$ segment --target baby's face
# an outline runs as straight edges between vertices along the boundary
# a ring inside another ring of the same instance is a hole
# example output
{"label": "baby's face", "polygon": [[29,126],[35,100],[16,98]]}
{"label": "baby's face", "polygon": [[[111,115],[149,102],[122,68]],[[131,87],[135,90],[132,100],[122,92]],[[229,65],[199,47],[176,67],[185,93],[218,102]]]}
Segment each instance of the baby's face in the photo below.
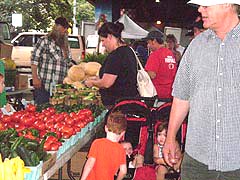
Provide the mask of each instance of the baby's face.
{"label": "baby's face", "polygon": [[131,144],[132,143],[122,143],[123,148],[125,149],[126,155],[131,155],[133,152],[133,148]]}
{"label": "baby's face", "polygon": [[164,145],[166,139],[167,133],[166,129],[165,129],[162,131],[157,133],[157,140],[158,144],[163,145]]}

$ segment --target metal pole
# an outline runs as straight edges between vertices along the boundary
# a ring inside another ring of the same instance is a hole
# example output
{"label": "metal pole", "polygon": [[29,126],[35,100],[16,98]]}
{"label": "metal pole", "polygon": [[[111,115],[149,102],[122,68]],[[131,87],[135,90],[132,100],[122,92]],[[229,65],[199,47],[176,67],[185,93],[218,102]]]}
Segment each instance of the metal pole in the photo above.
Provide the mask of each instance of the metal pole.
{"label": "metal pole", "polygon": [[77,25],[76,18],[76,4],[77,6],[76,0],[73,0],[73,30],[72,34],[74,35],[78,35],[78,29],[76,25]]}

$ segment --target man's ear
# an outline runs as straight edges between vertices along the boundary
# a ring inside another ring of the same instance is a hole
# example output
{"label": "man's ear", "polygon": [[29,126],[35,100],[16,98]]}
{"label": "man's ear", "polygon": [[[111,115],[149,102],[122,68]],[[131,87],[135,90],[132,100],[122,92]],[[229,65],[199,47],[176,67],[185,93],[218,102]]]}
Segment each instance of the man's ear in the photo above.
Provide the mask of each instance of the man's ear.
{"label": "man's ear", "polygon": [[106,134],[108,132],[108,128],[106,125],[104,127],[105,129]]}
{"label": "man's ear", "polygon": [[153,39],[152,42],[152,44],[154,44],[158,43],[156,39]]}

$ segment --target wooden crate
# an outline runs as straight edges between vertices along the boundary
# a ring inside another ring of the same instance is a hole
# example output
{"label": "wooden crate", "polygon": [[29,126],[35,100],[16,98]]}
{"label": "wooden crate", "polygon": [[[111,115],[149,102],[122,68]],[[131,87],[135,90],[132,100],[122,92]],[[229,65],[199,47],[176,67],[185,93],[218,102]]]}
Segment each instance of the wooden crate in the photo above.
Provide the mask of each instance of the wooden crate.
{"label": "wooden crate", "polygon": [[43,174],[53,166],[56,162],[57,153],[55,152],[47,152],[51,154],[51,156],[48,160],[43,163],[42,170],[42,174]]}

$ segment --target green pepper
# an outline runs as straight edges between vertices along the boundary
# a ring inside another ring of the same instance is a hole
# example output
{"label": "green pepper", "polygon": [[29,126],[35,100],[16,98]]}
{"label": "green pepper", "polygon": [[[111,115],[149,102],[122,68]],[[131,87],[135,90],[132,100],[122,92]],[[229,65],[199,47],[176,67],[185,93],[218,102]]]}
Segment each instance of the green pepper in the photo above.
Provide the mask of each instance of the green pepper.
{"label": "green pepper", "polygon": [[21,136],[17,138],[16,139],[13,144],[12,144],[10,149],[11,149],[12,152],[16,150],[16,148],[20,145],[24,138],[25,137]]}
{"label": "green pepper", "polygon": [[5,144],[4,143],[0,143],[0,152],[2,156],[3,161],[5,158],[8,158],[11,152],[9,147]]}
{"label": "green pepper", "polygon": [[39,143],[37,140],[26,139],[25,143],[24,144],[27,149],[30,150],[36,151],[38,148],[40,144]]}
{"label": "green pepper", "polygon": [[10,154],[10,158],[14,158],[18,156],[17,152],[16,151],[12,151]]}
{"label": "green pepper", "polygon": [[30,152],[30,157],[31,161],[33,164],[33,166],[37,166],[40,162],[40,160],[37,154],[35,153],[37,152],[31,151]]}
{"label": "green pepper", "polygon": [[18,146],[16,152],[17,150],[17,153],[24,162],[26,166],[34,166],[34,164],[36,163],[32,162],[31,153],[23,146]]}

